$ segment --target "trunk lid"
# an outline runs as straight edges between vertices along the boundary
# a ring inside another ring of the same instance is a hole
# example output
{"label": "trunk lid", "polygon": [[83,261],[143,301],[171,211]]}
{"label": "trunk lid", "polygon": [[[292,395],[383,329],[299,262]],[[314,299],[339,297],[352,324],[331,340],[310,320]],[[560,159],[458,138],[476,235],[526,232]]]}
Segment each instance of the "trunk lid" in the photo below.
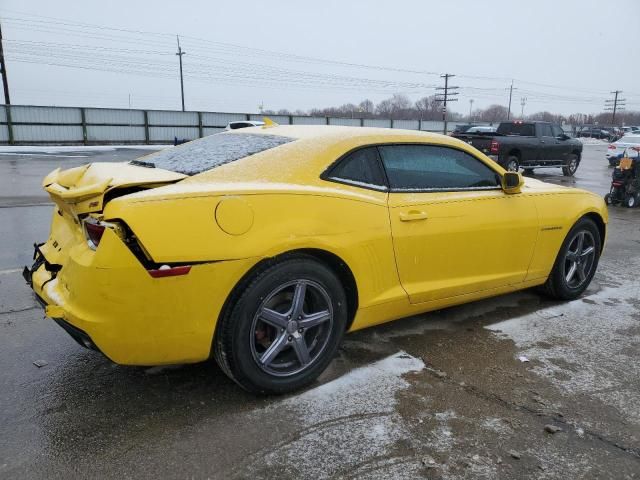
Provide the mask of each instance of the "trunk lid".
{"label": "trunk lid", "polygon": [[107,201],[118,196],[146,189],[153,188],[177,182],[183,179],[186,175],[179,173],[143,165],[149,164],[95,162],[90,164],[65,170],[56,169],[46,176],[42,184],[45,190],[60,209],[75,216],[101,211]]}

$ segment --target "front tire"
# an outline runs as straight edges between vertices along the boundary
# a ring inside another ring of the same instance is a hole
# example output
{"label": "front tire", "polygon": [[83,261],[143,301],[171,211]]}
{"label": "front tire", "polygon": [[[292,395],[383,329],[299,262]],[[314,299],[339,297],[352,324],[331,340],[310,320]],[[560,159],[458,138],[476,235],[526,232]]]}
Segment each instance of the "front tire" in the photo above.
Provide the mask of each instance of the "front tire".
{"label": "front tire", "polygon": [[348,314],[346,297],[340,281],[332,270],[309,255],[295,255],[261,269],[246,284],[239,287],[237,296],[225,311],[216,332],[214,344],[214,355],[217,362],[226,374],[243,388],[251,392],[271,394],[280,394],[303,388],[315,380],[326,368],[336,353],[346,327]]}
{"label": "front tire", "polygon": [[578,156],[575,154],[571,154],[567,156],[567,166],[562,167],[563,175],[566,176],[573,176],[577,170],[579,163]]}
{"label": "front tire", "polygon": [[544,292],[552,298],[562,300],[572,300],[578,297],[586,290],[596,272],[601,250],[602,242],[599,230],[594,221],[588,218],[582,218],[571,228],[560,249],[552,270],[543,288]]}

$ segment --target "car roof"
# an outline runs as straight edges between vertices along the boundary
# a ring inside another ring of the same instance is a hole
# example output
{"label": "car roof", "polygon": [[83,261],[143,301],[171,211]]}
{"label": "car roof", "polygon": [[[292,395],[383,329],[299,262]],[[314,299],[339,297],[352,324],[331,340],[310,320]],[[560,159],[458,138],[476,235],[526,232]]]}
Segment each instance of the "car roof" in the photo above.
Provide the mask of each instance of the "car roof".
{"label": "car roof", "polygon": [[443,137],[451,138],[440,134],[415,130],[396,129],[373,127],[343,126],[331,125],[277,125],[271,126],[251,127],[226,133],[228,134],[258,134],[283,136],[296,139],[322,139],[339,141],[347,138],[360,139],[372,137],[379,137],[381,142],[394,141],[402,141],[396,139],[420,137],[420,140],[426,142],[430,139],[434,141],[441,141]]}

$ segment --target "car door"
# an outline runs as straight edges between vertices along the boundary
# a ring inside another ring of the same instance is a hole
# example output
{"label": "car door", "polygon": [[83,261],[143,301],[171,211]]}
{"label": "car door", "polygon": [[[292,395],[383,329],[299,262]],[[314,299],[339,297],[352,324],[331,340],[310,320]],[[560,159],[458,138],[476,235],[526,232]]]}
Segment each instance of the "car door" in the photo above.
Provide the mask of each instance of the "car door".
{"label": "car door", "polygon": [[539,150],[539,159],[543,161],[557,160],[556,155],[557,151],[556,146],[556,141],[550,124],[540,124],[540,141],[541,147]]}
{"label": "car door", "polygon": [[568,138],[564,133],[563,129],[557,125],[552,125],[551,127],[555,140],[554,155],[554,159],[566,162],[567,156],[570,152],[571,154],[573,148],[571,144],[567,142]]}
{"label": "car door", "polygon": [[523,282],[535,246],[538,227],[537,213],[533,200],[524,194],[507,194],[501,189],[501,176],[486,163],[464,151],[450,147],[420,144],[405,145],[385,145],[378,148],[390,187],[388,204],[396,262],[401,283],[413,304],[456,296]]}

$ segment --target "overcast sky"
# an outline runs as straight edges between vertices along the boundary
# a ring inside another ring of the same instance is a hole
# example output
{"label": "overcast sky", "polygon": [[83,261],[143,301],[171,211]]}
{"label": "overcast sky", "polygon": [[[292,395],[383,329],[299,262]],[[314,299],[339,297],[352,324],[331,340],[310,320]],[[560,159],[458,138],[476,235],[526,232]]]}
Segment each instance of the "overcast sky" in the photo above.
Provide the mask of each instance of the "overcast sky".
{"label": "overcast sky", "polygon": [[0,9],[12,103],[27,104],[180,109],[180,93],[175,35],[180,33],[184,56],[186,109],[255,112],[262,103],[265,109],[303,109],[332,106],[369,98],[377,102],[395,93],[405,93],[413,100],[435,93],[434,87],[443,81],[438,74],[448,72],[458,75],[451,82],[460,87],[459,102],[450,109],[467,114],[473,98],[473,109],[495,103],[507,105],[510,79],[514,78],[513,109],[520,113],[522,97],[526,98],[525,114],[545,110],[561,113],[600,111],[611,90],[624,90],[628,110],[640,110],[640,1],[468,1],[442,2],[399,0],[391,2],[355,0],[189,1],[176,2],[116,0],[98,2],[59,0],[1,0]]}

